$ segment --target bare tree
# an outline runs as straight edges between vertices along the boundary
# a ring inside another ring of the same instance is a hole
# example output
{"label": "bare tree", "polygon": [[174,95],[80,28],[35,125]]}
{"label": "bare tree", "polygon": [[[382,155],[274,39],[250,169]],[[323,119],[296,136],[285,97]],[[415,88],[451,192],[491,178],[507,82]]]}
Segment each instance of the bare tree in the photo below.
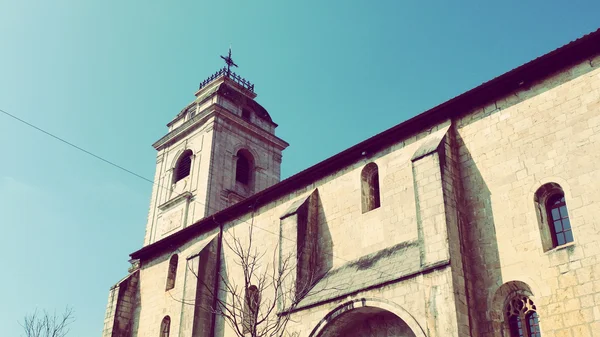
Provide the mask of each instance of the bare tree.
{"label": "bare tree", "polygon": [[[311,284],[303,284],[299,290],[297,285],[293,287],[295,276],[297,260],[293,255],[280,252],[279,247],[273,250],[272,255],[260,250],[254,243],[254,224],[248,226],[248,235],[242,238],[236,235],[234,231],[227,231],[223,242],[233,257],[230,261],[238,272],[223,274],[219,273],[220,291],[217,297],[217,305],[213,310],[217,315],[222,316],[239,337],[249,336],[254,337],[280,337],[286,334],[285,328],[291,317],[290,312],[294,310],[308,291]],[[236,279],[235,275],[243,274],[243,279]]]}
{"label": "bare tree", "polygon": [[[223,318],[238,337],[278,337],[294,335],[285,330],[291,319],[291,314],[303,299],[316,295],[314,291],[309,293],[312,287],[323,273],[316,273],[317,268],[302,268],[302,279],[297,278],[297,267],[304,254],[310,254],[303,257],[315,263],[313,257],[316,253],[312,251],[308,252],[303,249],[297,249],[287,254],[277,245],[272,254],[267,252],[266,248],[255,244],[254,225],[254,214],[245,236],[236,236],[236,229],[221,232],[223,246],[228,249],[228,255],[234,257],[229,259],[226,272],[217,269],[218,290],[203,280],[201,276],[195,274],[200,284],[216,303],[197,303],[183,299],[182,303],[198,306],[203,309]],[[321,291],[333,289],[323,287]],[[188,264],[188,270],[195,272]]]}
{"label": "bare tree", "polygon": [[33,313],[26,315],[21,325],[23,328],[25,333],[25,337],[63,337],[67,335],[70,330],[69,326],[75,321],[72,308],[66,307],[63,313],[60,315],[55,312],[51,314],[45,310],[41,312],[36,309]]}

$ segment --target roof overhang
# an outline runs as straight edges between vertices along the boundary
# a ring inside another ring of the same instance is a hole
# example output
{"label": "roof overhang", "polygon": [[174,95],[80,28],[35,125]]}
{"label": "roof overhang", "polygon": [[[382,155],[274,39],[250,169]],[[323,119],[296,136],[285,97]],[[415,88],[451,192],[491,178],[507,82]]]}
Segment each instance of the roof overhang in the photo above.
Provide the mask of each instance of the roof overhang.
{"label": "roof overhang", "polygon": [[428,128],[516,91],[522,89],[525,84],[530,84],[548,77],[564,69],[600,54],[600,29],[595,31],[549,53],[539,57],[458,96],[449,100],[351,147],[268,188],[242,201],[211,216],[200,220],[194,224],[174,234],[130,254],[133,259],[143,259],[163,250],[176,246],[211,228],[235,219],[283,196],[331,174],[364,158],[364,153],[375,153],[406,138],[417,131]]}

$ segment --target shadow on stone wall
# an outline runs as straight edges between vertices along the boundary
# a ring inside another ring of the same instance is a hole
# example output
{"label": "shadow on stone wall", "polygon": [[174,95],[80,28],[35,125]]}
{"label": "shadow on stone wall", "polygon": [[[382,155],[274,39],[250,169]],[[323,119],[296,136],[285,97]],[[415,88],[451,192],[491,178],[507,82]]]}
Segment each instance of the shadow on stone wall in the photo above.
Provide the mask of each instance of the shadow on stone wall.
{"label": "shadow on stone wall", "polygon": [[[225,327],[226,323],[224,318],[220,315],[213,313],[214,325],[214,337],[224,337],[225,331]],[[226,263],[225,255],[223,250],[221,250],[219,258],[221,262],[219,273],[218,275],[219,289],[223,289],[224,285],[221,279],[228,279],[228,269]],[[218,294],[220,301],[227,301],[227,292],[219,290]],[[206,334],[209,336],[212,334]]]}
{"label": "shadow on stone wall", "polygon": [[333,267],[333,242],[328,223],[326,214],[319,198],[318,207],[318,228],[317,251],[317,255],[319,258],[317,270],[317,278],[315,283],[327,273]]}
{"label": "shadow on stone wall", "polygon": [[456,132],[456,139],[461,160],[460,165],[463,190],[463,207],[466,220],[466,225],[463,232],[466,237],[463,238],[464,251],[466,256],[466,263],[467,283],[470,290],[469,302],[470,313],[475,320],[472,329],[474,335],[482,335],[491,331],[492,327],[487,317],[487,312],[491,309],[487,307],[489,288],[496,288],[502,284],[502,276],[500,266],[500,260],[497,242],[496,227],[492,208],[491,193],[485,181],[473,160],[469,150],[458,132]]}
{"label": "shadow on stone wall", "polygon": [[380,337],[394,336],[403,337],[415,337],[415,334],[405,322],[397,316],[390,312],[372,307],[363,307],[350,310],[333,319],[320,334],[321,337],[334,337],[338,336],[357,337],[367,336]]}

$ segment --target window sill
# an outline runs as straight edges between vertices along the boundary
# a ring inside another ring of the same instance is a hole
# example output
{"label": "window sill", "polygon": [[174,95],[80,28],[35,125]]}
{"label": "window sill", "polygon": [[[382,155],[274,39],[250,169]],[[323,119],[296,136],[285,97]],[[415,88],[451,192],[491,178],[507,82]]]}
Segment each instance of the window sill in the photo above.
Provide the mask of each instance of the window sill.
{"label": "window sill", "polygon": [[376,213],[376,211],[381,209],[383,207],[379,206],[378,207],[371,209],[362,213],[362,215],[373,214],[371,213]]}
{"label": "window sill", "polygon": [[158,206],[159,210],[164,211],[169,208],[170,208],[184,200],[190,200],[192,197],[192,193],[188,191],[186,191],[176,196],[162,204]]}
{"label": "window sill", "polygon": [[549,250],[544,253],[547,254],[565,249],[571,247],[575,246],[575,242],[574,241],[566,244],[554,247]]}

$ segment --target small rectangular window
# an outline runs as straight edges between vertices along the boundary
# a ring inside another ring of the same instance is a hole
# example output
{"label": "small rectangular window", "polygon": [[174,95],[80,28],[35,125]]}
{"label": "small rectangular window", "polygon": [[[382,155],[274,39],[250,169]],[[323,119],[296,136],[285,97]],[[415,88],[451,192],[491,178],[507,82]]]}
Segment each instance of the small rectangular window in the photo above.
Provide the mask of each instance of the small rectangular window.
{"label": "small rectangular window", "polygon": [[250,121],[251,117],[251,111],[247,109],[243,108],[245,109],[242,109],[242,118],[248,121]]}

